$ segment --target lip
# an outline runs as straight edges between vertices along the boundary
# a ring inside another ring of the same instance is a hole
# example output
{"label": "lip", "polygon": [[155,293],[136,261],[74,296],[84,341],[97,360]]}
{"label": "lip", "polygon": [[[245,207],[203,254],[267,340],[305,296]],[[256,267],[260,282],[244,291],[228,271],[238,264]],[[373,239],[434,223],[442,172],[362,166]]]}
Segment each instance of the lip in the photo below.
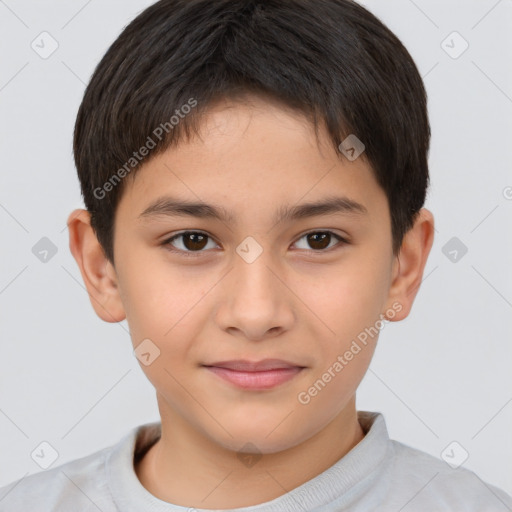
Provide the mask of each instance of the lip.
{"label": "lip", "polygon": [[280,385],[290,380],[300,372],[304,367],[293,364],[286,361],[275,359],[268,359],[260,361],[253,362],[246,360],[236,360],[217,362],[210,365],[202,365],[208,370],[216,375],[240,388],[256,390],[261,389],[270,389]]}
{"label": "lip", "polygon": [[232,360],[216,362],[203,366],[212,367],[223,368],[236,371],[245,372],[257,372],[270,370],[285,369],[300,367],[299,365],[286,361],[278,359],[266,359],[258,361],[251,361],[243,359],[239,359],[237,360]]}

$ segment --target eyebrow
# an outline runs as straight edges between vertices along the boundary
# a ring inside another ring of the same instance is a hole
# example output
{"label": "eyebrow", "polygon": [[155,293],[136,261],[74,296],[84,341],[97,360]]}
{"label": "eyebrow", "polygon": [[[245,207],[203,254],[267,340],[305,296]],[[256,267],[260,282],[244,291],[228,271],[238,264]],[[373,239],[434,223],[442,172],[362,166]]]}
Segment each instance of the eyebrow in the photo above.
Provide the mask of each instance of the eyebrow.
{"label": "eyebrow", "polygon": [[[148,206],[139,216],[140,219],[153,218],[161,216],[178,217],[188,216],[206,219],[214,219],[229,223],[235,223],[236,216],[223,207],[219,205],[183,200],[166,196],[159,198]],[[275,224],[285,221],[292,221],[321,215],[336,214],[363,215],[368,213],[367,208],[363,205],[345,196],[330,196],[320,200],[292,206],[281,206],[277,211],[273,219]]]}

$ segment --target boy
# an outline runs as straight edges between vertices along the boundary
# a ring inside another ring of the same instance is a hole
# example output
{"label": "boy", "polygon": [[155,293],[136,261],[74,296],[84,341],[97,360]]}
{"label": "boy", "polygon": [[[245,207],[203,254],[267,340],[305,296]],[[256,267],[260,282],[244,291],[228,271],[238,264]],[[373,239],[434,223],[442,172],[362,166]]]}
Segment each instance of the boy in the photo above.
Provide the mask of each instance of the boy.
{"label": "boy", "polygon": [[141,13],[113,44],[93,74],[78,114],[74,138],[74,154],[87,210],[75,210],[68,218],[70,245],[98,316],[108,322],[128,321],[134,349],[145,374],[156,389],[161,422],[136,427],[116,445],[14,483],[0,490],[0,511],[152,511],[233,510],[250,512],[410,510],[512,511],[512,498],[464,468],[453,469],[441,460],[389,439],[382,414],[355,410],[356,390],[370,363],[382,324],[404,319],[410,312],[433,241],[433,216],[423,206],[428,183],[429,126],[425,90],[413,60],[395,36],[369,12],[351,0],[162,0]]}

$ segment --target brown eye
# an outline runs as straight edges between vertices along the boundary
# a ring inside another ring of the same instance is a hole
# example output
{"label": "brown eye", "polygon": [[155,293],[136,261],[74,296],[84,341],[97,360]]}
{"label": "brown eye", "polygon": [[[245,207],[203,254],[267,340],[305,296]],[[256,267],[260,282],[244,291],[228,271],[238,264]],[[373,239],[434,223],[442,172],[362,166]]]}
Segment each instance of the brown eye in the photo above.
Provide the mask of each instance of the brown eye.
{"label": "brown eye", "polygon": [[317,233],[311,233],[307,235],[307,239],[310,246],[315,250],[324,249],[328,247],[332,236],[328,233],[322,232]]}
{"label": "brown eye", "polygon": [[[306,234],[302,236],[296,244],[297,245],[301,240],[306,239],[306,247],[298,247],[301,249],[317,251],[324,251],[336,245],[343,245],[343,243],[348,243],[343,238],[330,231],[314,231]],[[337,239],[338,244],[334,243]]]}
{"label": "brown eye", "polygon": [[207,237],[204,235],[196,233],[187,233],[183,235],[184,246],[189,250],[195,251],[203,249],[206,245]]}
{"label": "brown eye", "polygon": [[216,244],[211,240],[209,236],[204,233],[192,231],[188,232],[183,232],[172,237],[164,242],[164,245],[169,246],[170,250],[177,252],[189,253],[194,252],[204,252],[204,250],[207,246],[210,240],[214,247]]}

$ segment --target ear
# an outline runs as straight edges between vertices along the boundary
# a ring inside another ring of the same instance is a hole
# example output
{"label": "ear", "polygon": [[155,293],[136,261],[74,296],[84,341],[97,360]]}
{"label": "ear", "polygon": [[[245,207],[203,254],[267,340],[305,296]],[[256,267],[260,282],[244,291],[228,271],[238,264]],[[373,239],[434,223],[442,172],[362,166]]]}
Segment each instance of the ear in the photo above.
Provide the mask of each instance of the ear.
{"label": "ear", "polygon": [[434,219],[432,213],[423,207],[418,213],[417,217],[412,227],[405,235],[400,250],[393,263],[392,279],[387,302],[388,311],[392,309],[395,313],[392,317],[386,317],[391,321],[399,321],[405,319],[409,314],[423,277],[424,268],[434,240]]}
{"label": "ear", "polygon": [[113,323],[121,321],[126,317],[117,282],[117,276],[113,265],[106,257],[93,229],[90,222],[90,214],[87,210],[77,209],[70,213],[67,222],[69,233],[69,247],[78,265],[93,307],[96,313],[102,320]]}

